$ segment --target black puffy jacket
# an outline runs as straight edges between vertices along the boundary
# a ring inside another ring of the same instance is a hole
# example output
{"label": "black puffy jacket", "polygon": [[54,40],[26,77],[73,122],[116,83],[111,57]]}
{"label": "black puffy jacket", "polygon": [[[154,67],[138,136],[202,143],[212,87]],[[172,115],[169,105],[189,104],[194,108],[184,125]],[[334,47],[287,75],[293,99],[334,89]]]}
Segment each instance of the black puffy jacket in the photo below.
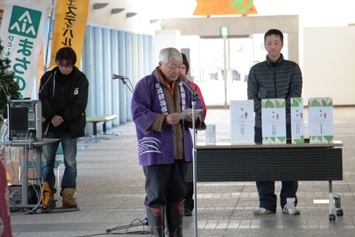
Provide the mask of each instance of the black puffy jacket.
{"label": "black puffy jacket", "polygon": [[248,77],[248,99],[254,101],[255,123],[255,127],[261,127],[261,99],[281,98],[286,100],[286,122],[290,124],[290,98],[297,97],[301,97],[303,80],[301,71],[298,64],[292,61],[285,60],[282,54],[276,63],[272,63],[267,56],[265,61],[255,64],[250,70]]}
{"label": "black puffy jacket", "polygon": [[[61,74],[57,66],[55,68],[47,72],[42,76],[40,84],[39,97],[42,104],[43,130],[44,136],[47,130],[55,132],[69,132],[73,138],[81,137],[85,135],[86,117],[85,111],[88,100],[88,93],[89,83],[85,74],[80,71],[77,67],[74,67],[72,72],[68,75]],[[64,121],[59,127],[54,127],[50,122],[54,115],[59,115],[63,117]]]}

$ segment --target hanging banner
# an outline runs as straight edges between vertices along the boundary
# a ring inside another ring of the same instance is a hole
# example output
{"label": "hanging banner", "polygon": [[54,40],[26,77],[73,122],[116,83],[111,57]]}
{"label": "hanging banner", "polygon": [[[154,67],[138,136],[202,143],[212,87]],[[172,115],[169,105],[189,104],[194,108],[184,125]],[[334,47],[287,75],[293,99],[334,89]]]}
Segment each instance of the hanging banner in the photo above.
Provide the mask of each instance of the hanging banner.
{"label": "hanging banner", "polygon": [[45,20],[47,16],[46,12],[48,7],[43,5],[14,0],[6,0],[5,4],[0,31],[0,34],[2,38],[4,49],[4,56],[11,60],[11,68],[15,73],[15,79],[19,86],[20,90],[20,98],[31,97],[31,93],[33,88],[33,84],[36,76],[38,57],[41,45],[43,34]]}
{"label": "hanging banner", "polygon": [[37,91],[39,90],[40,82],[40,80],[42,76],[45,72],[45,68],[44,51],[44,43],[42,40],[42,42],[38,59],[37,66]]}
{"label": "hanging banner", "polygon": [[212,0],[195,0],[197,1],[197,5],[194,11],[193,15],[202,15],[206,16],[215,15],[224,15],[226,14],[231,15],[240,14],[244,16],[251,14],[257,14],[257,10],[253,4],[253,0],[218,0],[220,1]]}
{"label": "hanging banner", "polygon": [[77,57],[77,61],[76,65],[79,69],[84,40],[87,20],[88,14],[89,0],[74,1],[72,0],[60,0],[62,1],[57,1],[57,5],[52,39],[52,50],[50,64],[50,68],[56,67],[55,55],[58,50],[63,47],[69,47],[73,48],[76,53]]}

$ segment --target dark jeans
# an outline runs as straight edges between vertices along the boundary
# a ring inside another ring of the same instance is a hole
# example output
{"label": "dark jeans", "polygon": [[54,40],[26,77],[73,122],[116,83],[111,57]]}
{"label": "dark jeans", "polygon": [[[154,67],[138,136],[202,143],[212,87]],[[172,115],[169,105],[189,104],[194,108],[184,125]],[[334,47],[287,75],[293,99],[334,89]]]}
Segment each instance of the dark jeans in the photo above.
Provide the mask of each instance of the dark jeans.
{"label": "dark jeans", "polygon": [[68,133],[63,133],[55,134],[52,132],[48,132],[48,134],[44,137],[49,138],[60,138],[60,140],[43,146],[42,148],[44,157],[42,173],[43,181],[48,183],[50,188],[53,190],[55,185],[55,181],[54,166],[56,157],[56,153],[60,142],[61,142],[63,150],[65,169],[61,183],[61,189],[68,188],[76,188],[77,168],[76,156],[77,154],[77,138],[71,138],[71,135]]}
{"label": "dark jeans", "polygon": [[[256,184],[259,196],[259,207],[262,207],[272,211],[276,212],[277,200],[275,193],[275,181],[257,181]],[[285,206],[287,198],[296,198],[296,205],[297,203],[297,199],[296,194],[298,187],[298,181],[282,181],[282,188],[280,194],[280,199],[281,209]],[[255,143],[262,143],[262,127],[255,127]],[[287,124],[286,129],[287,138],[291,138],[291,128],[290,124]],[[293,168],[291,167],[284,167],[287,168]]]}
{"label": "dark jeans", "polygon": [[145,187],[146,193],[146,197],[144,203],[146,207],[156,207],[166,206],[167,203],[172,204],[181,203],[183,200],[186,193],[186,185],[185,176],[187,171],[188,163],[181,161],[175,161],[175,164],[161,165],[157,165],[142,167],[146,178]]}

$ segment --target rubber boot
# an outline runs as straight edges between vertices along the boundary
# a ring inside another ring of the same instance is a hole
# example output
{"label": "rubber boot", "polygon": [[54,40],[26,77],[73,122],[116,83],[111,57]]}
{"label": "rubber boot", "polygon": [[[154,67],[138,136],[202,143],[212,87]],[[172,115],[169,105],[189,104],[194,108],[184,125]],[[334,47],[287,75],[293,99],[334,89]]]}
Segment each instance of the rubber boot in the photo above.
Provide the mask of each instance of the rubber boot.
{"label": "rubber boot", "polygon": [[148,222],[148,224],[150,228],[151,236],[154,237],[165,237],[164,228],[164,219],[165,221],[164,214],[164,207],[155,208],[151,207],[146,207]]}
{"label": "rubber boot", "polygon": [[75,190],[74,188],[65,188],[62,193],[62,203],[63,207],[69,207],[69,208],[73,207],[77,207],[78,205],[76,201],[74,196]]}
{"label": "rubber boot", "polygon": [[181,203],[171,204],[167,204],[166,209],[166,213],[168,236],[171,237],[183,237],[183,230],[182,226],[183,220],[184,204],[183,202]]}

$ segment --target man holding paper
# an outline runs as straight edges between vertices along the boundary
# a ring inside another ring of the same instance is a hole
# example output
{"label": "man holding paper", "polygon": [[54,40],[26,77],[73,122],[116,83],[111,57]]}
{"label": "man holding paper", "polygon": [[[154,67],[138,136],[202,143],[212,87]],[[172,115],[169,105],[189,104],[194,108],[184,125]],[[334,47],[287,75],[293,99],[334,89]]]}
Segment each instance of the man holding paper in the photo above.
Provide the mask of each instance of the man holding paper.
{"label": "man holding paper", "polygon": [[[166,215],[167,230],[170,236],[182,237],[182,222],[184,206],[183,201],[186,191],[186,187],[185,176],[187,171],[188,163],[192,162],[193,156],[192,149],[193,145],[190,129],[194,120],[196,128],[200,128],[204,124],[202,119],[203,113],[195,113],[195,118],[193,119],[191,114],[186,114],[182,120],[179,115],[187,109],[192,107],[192,103],[194,96],[186,85],[181,81],[185,80],[179,71],[179,67],[182,62],[182,57],[180,52],[174,48],[165,48],[160,51],[159,60],[159,66],[150,74],[138,81],[132,99],[132,116],[135,124],[138,143],[138,150],[139,162],[143,169],[146,179],[145,185],[146,195],[144,203],[146,207],[149,226],[151,231],[151,236],[164,236],[165,223],[164,220]],[[202,109],[202,105],[200,100],[196,98],[196,109]]]}

